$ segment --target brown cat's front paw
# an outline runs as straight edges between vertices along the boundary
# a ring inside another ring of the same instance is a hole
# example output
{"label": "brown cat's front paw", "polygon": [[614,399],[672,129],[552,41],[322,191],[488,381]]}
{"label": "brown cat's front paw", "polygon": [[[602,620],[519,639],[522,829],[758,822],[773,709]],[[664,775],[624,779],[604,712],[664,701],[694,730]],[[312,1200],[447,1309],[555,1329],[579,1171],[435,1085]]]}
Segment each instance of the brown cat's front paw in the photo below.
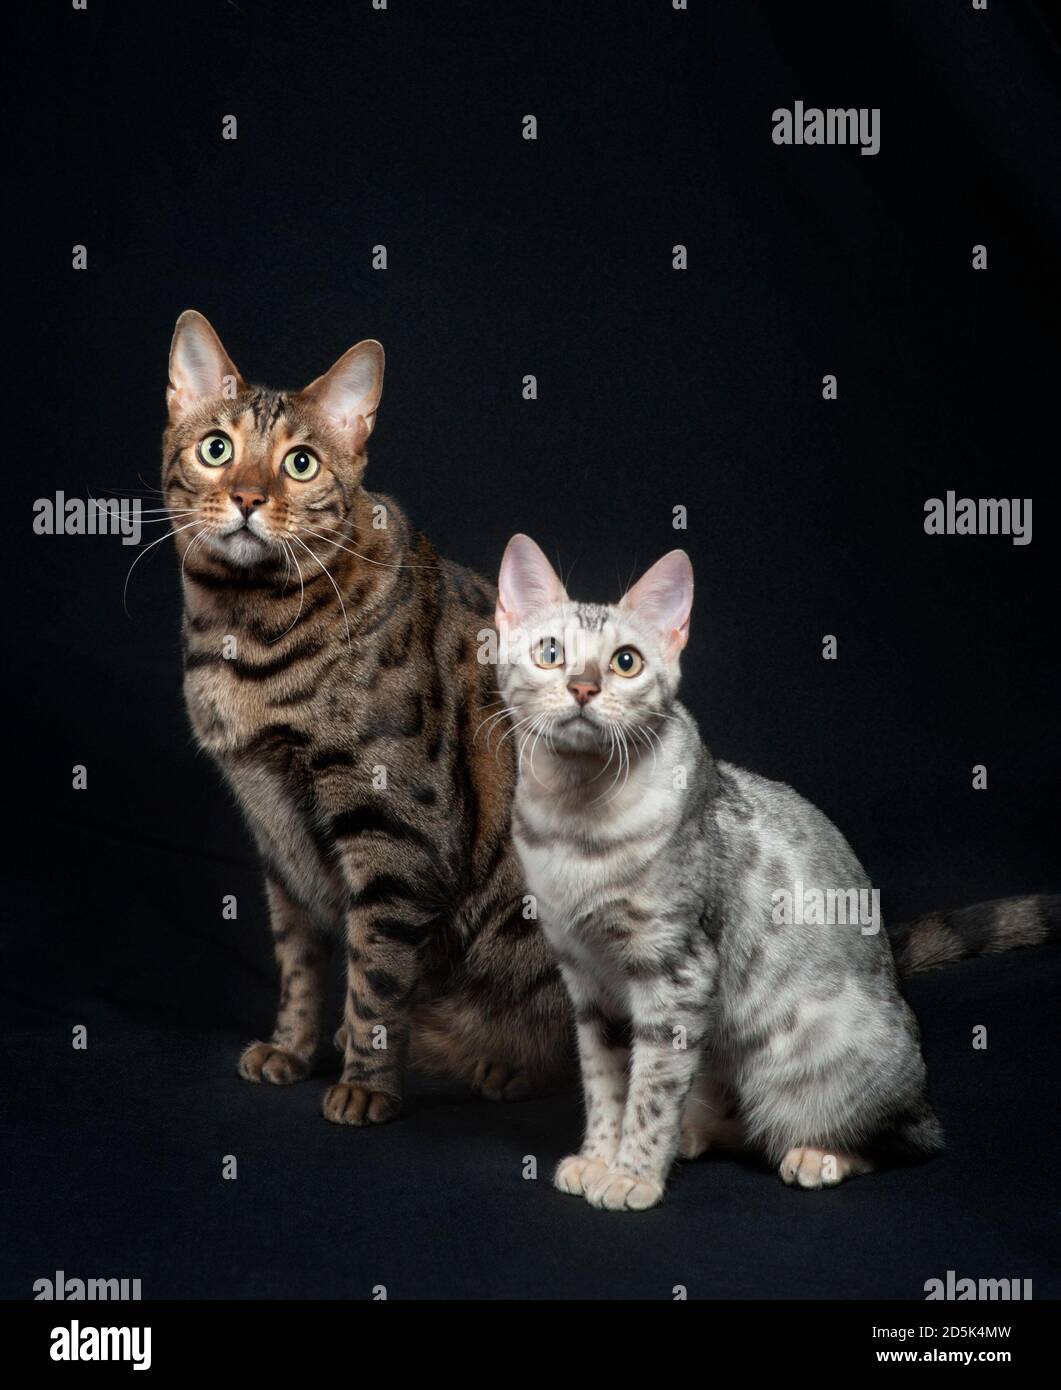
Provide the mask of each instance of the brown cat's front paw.
{"label": "brown cat's front paw", "polygon": [[594,1175],[586,1187],[585,1195],[590,1204],[599,1209],[641,1211],[658,1204],[663,1197],[663,1184],[654,1179],[646,1178],[614,1168]]}
{"label": "brown cat's front paw", "polygon": [[330,1087],[325,1094],[323,1105],[323,1113],[326,1119],[335,1123],[359,1126],[376,1123],[382,1123],[393,1118],[401,1109],[401,1101],[399,1097],[372,1090],[357,1084],[339,1082]]}
{"label": "brown cat's front paw", "polygon": [[275,1084],[290,1084],[305,1079],[309,1072],[309,1063],[302,1058],[270,1043],[256,1042],[247,1047],[241,1057],[238,1066],[239,1075],[248,1081],[259,1082],[265,1081]]}
{"label": "brown cat's front paw", "polygon": [[472,1081],[473,1088],[485,1099],[497,1101],[509,1101],[526,1099],[538,1089],[534,1079],[529,1073],[515,1069],[503,1063],[480,1062],[477,1066]]}

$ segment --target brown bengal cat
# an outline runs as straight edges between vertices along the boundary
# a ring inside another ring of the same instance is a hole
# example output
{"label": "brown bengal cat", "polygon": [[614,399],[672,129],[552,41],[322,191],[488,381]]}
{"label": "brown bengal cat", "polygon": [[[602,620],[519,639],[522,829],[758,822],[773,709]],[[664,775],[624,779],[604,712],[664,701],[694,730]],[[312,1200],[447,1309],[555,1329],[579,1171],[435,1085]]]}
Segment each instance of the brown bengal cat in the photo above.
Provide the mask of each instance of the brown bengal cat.
{"label": "brown bengal cat", "polygon": [[380,402],[384,357],[377,341],[361,341],[301,392],[281,392],[247,386],[204,316],[188,310],[178,320],[171,348],[163,461],[163,497],[172,517],[184,589],[184,693],[194,731],[235,790],[261,852],[281,989],[272,1041],[251,1043],[240,1057],[239,1073],[248,1080],[288,1083],[307,1077],[317,1048],[329,957],[335,940],[345,943],[347,984],[343,1023],[335,1039],[344,1056],[341,1080],[324,1094],[325,1117],[354,1125],[385,1121],[400,1109],[406,1061],[468,1081],[489,1098],[516,1098],[535,1089],[561,1067],[570,1048],[567,1000],[543,935],[525,903],[523,876],[509,836],[515,766],[494,666],[478,660],[479,637],[493,622],[495,590],[478,576],[441,558],[391,499],[364,490],[365,450]]}

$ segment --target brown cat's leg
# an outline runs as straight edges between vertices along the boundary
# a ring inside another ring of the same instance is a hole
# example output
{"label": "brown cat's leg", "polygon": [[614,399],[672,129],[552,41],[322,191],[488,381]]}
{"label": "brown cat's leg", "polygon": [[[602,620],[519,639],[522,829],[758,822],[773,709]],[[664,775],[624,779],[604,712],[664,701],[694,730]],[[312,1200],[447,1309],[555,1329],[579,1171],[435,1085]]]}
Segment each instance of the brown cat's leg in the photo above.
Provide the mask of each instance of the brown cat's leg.
{"label": "brown cat's leg", "polygon": [[740,1148],[743,1139],[742,1126],[736,1112],[734,1097],[717,1076],[709,1063],[703,1060],[685,1103],[681,1123],[679,1147],[679,1156],[688,1159],[696,1158],[711,1148]]}
{"label": "brown cat's leg", "polygon": [[553,954],[536,920],[525,915],[523,874],[512,851],[498,861],[491,876],[481,883],[477,895],[466,902],[454,929],[469,942],[459,970],[448,978],[443,995],[418,1006],[412,1063],[420,1070],[467,1081],[482,1098],[493,1101],[521,1100],[543,1091],[574,1063],[568,999]]}
{"label": "brown cat's leg", "polygon": [[[459,995],[431,1001],[417,1008],[410,1061],[417,1070],[429,1075],[458,1079],[470,1085],[484,1100],[503,1101],[527,1099],[547,1086],[545,1076],[529,1069],[518,1060],[511,1059],[506,1037],[484,1020],[466,998]],[[494,1061],[496,1055],[506,1060]]]}
{"label": "brown cat's leg", "polygon": [[294,903],[277,883],[267,879],[267,890],[276,959],[280,969],[280,999],[272,1041],[252,1043],[244,1052],[239,1063],[240,1075],[249,1080],[285,1084],[305,1079],[317,1046],[331,944],[319,932],[306,912]]}
{"label": "brown cat's leg", "polygon": [[373,836],[371,848],[355,844],[343,854],[343,870],[352,885],[351,905],[347,915],[347,983],[343,1027],[335,1040],[343,1044],[344,1062],[341,1079],[325,1093],[323,1115],[332,1122],[356,1125],[384,1122],[400,1111],[413,1008],[421,976],[421,953],[436,918],[433,912],[418,906],[418,885],[426,875],[419,873],[415,849]]}

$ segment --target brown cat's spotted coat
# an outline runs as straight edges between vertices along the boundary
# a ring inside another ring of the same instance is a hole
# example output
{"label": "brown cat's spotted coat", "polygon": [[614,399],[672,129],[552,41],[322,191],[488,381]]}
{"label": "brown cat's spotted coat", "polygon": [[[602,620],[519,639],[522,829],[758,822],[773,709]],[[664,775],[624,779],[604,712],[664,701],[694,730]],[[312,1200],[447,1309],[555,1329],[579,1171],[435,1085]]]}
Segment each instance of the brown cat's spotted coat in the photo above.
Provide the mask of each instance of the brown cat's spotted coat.
{"label": "brown cat's spotted coat", "polygon": [[477,636],[492,620],[495,593],[483,579],[439,557],[390,499],[364,491],[365,451],[380,397],[384,353],[376,342],[360,343],[303,392],[283,393],[246,386],[206,319],[190,310],[178,320],[171,353],[162,479],[184,581],[185,696],[194,730],[235,791],[262,853],[281,992],[274,1036],[245,1049],[239,1070],[246,1079],[286,1083],[306,1077],[318,1044],[326,973],[334,940],[345,945],[348,989],[337,1042],[345,1056],[341,1079],[324,1096],[326,1118],[352,1125],[385,1120],[399,1110],[406,1060],[468,1080],[489,1097],[521,1095],[561,1066],[568,1047],[568,1014],[562,987],[538,924],[524,916],[524,883],[508,832],[515,759],[497,713],[496,669],[477,660]]}

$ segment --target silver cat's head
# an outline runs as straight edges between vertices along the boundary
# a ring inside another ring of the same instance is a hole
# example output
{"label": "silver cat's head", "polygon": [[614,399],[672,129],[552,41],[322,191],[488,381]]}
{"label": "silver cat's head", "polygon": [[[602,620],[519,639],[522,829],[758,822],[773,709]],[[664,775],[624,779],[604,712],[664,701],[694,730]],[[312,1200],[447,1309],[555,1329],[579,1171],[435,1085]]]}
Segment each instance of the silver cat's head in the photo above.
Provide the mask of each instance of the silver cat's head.
{"label": "silver cat's head", "polygon": [[544,553],[530,537],[516,534],[507,545],[501,566],[496,620],[500,637],[499,675],[502,691],[518,730],[540,735],[558,753],[607,753],[625,736],[628,742],[647,744],[649,731],[662,721],[679,685],[679,656],[688,638],[693,591],[692,565],[684,550],[673,550],[655,563],[616,605],[572,603]]}

